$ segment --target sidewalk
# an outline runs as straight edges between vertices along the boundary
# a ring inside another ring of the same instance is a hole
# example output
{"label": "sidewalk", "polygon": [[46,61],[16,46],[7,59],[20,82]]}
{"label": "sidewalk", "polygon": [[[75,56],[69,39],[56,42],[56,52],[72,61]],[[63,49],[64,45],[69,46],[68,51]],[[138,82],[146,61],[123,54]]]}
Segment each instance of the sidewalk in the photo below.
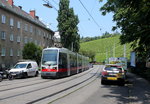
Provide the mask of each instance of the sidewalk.
{"label": "sidewalk", "polygon": [[129,104],[150,104],[150,83],[146,80],[132,73],[128,73],[127,76],[127,78],[129,82],[128,86],[129,90]]}

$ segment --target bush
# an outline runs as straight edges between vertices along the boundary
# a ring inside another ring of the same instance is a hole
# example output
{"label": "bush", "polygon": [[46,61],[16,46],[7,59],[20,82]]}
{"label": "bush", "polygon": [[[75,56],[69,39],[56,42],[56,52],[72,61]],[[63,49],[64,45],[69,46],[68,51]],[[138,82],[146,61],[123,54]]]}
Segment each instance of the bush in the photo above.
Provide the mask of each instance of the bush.
{"label": "bush", "polygon": [[34,60],[39,64],[40,62],[42,53],[42,49],[38,46],[33,43],[27,43],[24,47],[23,52],[22,50],[23,55],[23,59],[27,59]]}

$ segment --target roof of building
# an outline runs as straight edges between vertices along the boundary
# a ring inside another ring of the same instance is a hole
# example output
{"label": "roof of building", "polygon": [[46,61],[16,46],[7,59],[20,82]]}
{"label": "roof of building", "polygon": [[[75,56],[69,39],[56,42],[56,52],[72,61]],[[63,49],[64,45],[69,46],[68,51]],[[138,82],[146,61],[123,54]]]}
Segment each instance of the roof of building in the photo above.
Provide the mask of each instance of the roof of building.
{"label": "roof of building", "polygon": [[29,14],[23,10],[22,9],[20,5],[20,7],[14,6],[16,5],[11,5],[5,0],[0,0],[0,8],[4,9],[8,11],[21,17],[28,21],[32,22],[32,23],[37,25],[47,30],[52,32],[54,35],[54,33],[51,29],[47,28],[47,26],[38,19],[38,18],[36,15],[37,18],[34,18]]}

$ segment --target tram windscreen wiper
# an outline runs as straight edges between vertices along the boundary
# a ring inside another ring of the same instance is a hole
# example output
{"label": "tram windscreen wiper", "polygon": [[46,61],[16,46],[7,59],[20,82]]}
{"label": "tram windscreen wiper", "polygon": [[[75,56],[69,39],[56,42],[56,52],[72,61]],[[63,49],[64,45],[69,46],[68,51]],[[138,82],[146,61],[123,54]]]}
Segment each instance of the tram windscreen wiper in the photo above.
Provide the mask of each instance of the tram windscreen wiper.
{"label": "tram windscreen wiper", "polygon": [[52,66],[56,65],[56,61],[48,61],[44,62],[45,65]]}

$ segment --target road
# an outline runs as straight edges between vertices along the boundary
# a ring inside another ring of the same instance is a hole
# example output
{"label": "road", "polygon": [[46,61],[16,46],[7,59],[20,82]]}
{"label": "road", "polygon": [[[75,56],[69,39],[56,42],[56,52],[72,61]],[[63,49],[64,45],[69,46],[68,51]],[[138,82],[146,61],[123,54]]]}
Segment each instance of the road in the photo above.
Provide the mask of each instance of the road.
{"label": "road", "polygon": [[72,76],[59,79],[41,79],[39,75],[39,77],[34,77],[23,79],[15,79],[11,81],[7,80],[0,82],[0,104],[48,104],[46,103],[53,104],[110,104],[108,103],[115,104],[150,104],[150,84],[146,81],[141,78],[129,73],[128,75],[128,79],[130,83],[125,84],[125,86],[119,86],[115,84],[103,85],[100,84],[100,73],[102,69],[105,66],[99,65],[97,65],[92,68],[88,70],[78,74]]}

